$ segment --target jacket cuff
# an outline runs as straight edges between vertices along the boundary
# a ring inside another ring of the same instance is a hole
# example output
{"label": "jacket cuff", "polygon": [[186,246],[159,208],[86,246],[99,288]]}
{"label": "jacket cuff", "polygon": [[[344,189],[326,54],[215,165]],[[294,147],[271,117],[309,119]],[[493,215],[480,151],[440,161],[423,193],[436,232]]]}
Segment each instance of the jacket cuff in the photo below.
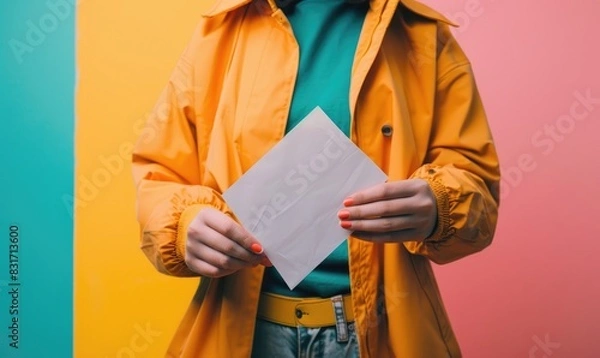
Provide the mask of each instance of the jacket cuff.
{"label": "jacket cuff", "polygon": [[182,261],[185,261],[185,257],[187,236],[188,228],[191,223],[197,215],[202,209],[208,208],[213,206],[206,204],[195,204],[186,208],[181,214],[177,228],[176,247],[175,253],[176,257]]}
{"label": "jacket cuff", "polygon": [[185,261],[186,245],[188,229],[191,223],[201,210],[208,208],[216,209],[229,216],[237,221],[231,210],[227,205],[221,195],[211,189],[211,199],[204,202],[196,203],[189,205],[181,212],[177,226],[175,256],[183,262]]}
{"label": "jacket cuff", "polygon": [[422,241],[425,243],[439,243],[447,238],[452,233],[451,224],[452,226],[452,221],[450,217],[450,198],[445,186],[439,178],[438,168],[432,165],[428,164],[418,169],[411,177],[411,179],[421,179],[427,182],[436,200],[437,212],[437,220],[436,225],[432,233]]}
{"label": "jacket cuff", "polygon": [[424,242],[436,242],[440,241],[447,236],[451,226],[451,222],[449,210],[449,196],[443,184],[438,180],[428,177],[422,179],[427,181],[433,193],[436,200],[437,210],[437,220],[436,227],[430,236],[425,239]]}

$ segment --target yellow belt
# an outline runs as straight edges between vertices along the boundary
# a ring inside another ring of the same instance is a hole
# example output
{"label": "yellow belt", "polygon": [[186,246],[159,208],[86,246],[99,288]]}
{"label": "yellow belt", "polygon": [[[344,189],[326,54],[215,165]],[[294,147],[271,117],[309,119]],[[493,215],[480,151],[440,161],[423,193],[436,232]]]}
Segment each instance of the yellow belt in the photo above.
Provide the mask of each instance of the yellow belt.
{"label": "yellow belt", "polygon": [[[332,299],[312,298],[298,298],[290,297],[269,293],[262,293],[260,298],[257,317],[261,319],[282,325],[293,327],[301,326],[310,328],[336,326],[336,316]],[[343,304],[343,310],[346,322],[353,322],[354,320],[352,299],[350,295],[341,296]]]}

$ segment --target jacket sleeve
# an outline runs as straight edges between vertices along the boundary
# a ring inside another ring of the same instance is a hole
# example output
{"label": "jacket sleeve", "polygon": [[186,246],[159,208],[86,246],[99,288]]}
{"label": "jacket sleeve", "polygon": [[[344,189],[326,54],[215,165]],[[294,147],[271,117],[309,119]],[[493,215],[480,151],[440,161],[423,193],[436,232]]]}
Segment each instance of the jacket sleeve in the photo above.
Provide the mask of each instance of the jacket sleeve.
{"label": "jacket sleeve", "polygon": [[[210,103],[215,103],[214,95],[219,92],[220,81],[217,76],[222,70],[216,55],[213,61],[209,58],[200,59],[194,58],[198,46],[202,46],[204,54],[215,49],[217,36],[205,36],[206,26],[199,25],[191,44],[178,62],[167,86],[146,123],[133,150],[132,161],[133,175],[137,191],[137,216],[141,231],[141,248],[153,265],[162,273],[178,276],[198,276],[185,265],[185,246],[187,235],[187,228],[198,212],[204,208],[213,208],[231,214],[224,201],[218,193],[210,187],[202,186],[202,175],[214,113]],[[191,66],[194,61],[203,60],[202,66]],[[201,110],[194,104],[199,101],[206,104]],[[203,83],[194,83],[194,79],[201,79]]]}
{"label": "jacket sleeve", "polygon": [[423,255],[440,264],[451,262],[483,249],[491,243],[494,233],[498,216],[500,171],[497,155],[487,120],[475,82],[470,63],[450,33],[448,27],[444,26],[440,29],[442,38],[437,63],[437,78],[433,120],[426,164],[418,169],[411,177],[427,180],[436,198],[438,211],[437,225],[432,235],[421,242],[412,241],[405,242],[405,246],[411,253]]}

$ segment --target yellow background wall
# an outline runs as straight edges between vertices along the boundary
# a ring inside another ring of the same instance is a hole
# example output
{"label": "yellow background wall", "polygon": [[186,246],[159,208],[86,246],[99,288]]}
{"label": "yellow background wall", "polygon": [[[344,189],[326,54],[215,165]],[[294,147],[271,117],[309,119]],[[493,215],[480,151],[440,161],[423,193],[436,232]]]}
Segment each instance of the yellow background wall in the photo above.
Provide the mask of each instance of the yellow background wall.
{"label": "yellow background wall", "polygon": [[151,111],[177,60],[191,36],[201,12],[210,5],[209,0],[152,1],[130,0],[81,0],[78,6],[77,52],[78,70],[76,138],[76,181],[75,303],[74,352],[76,357],[161,357],[195,289],[196,280],[174,278],[161,275],[151,265],[139,248],[138,229],[135,219],[135,198],[129,158],[133,144],[147,115]]}
{"label": "yellow background wall", "polygon": [[[446,306],[466,357],[522,357],[527,356],[598,357],[598,336],[600,279],[598,202],[600,175],[597,134],[600,130],[600,103],[600,76],[599,55],[593,44],[598,42],[600,1],[579,1],[575,7],[563,2],[536,2],[532,1],[424,0],[462,25],[455,33],[473,63],[503,165],[501,217],[493,245],[482,253],[450,265],[435,268]],[[190,299],[196,281],[160,276],[139,251],[134,212],[134,191],[127,157],[146,114],[150,111],[193,30],[201,12],[211,0],[78,0],[78,64],[76,182],[75,357],[163,357],[165,348]],[[22,80],[36,78],[36,91],[26,91],[34,100],[58,81],[32,77],[46,70],[42,46],[18,69],[6,66],[22,77],[6,83],[15,94],[23,93]],[[582,120],[571,117],[576,106],[590,110]],[[30,2],[5,1],[10,13]],[[8,26],[24,24],[28,17],[12,16]],[[28,118],[21,125],[38,125],[38,118]],[[55,138],[50,121],[43,122],[51,138]],[[61,237],[50,231],[44,241]],[[47,104],[34,102],[36,109],[45,110]],[[39,64],[41,71],[28,70],[32,64]],[[43,337],[27,344],[43,344]],[[33,174],[45,167],[31,166]],[[547,128],[560,131],[550,136]],[[57,76],[65,70],[57,65]],[[531,164],[523,167],[523,157]],[[53,100],[56,93],[43,98]]]}

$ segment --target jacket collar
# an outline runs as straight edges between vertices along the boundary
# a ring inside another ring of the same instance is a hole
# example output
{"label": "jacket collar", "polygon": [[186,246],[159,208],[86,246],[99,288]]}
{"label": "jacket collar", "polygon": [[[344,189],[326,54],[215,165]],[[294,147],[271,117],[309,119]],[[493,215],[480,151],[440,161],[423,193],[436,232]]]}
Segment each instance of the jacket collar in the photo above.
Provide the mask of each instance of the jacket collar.
{"label": "jacket collar", "polygon": [[[440,21],[455,27],[459,26],[438,12],[415,0],[391,0],[393,1],[397,1],[409,10],[417,14],[430,19]],[[213,6],[202,15],[206,17],[214,17],[234,10],[248,4],[254,0],[216,0]],[[275,9],[276,7],[273,0],[263,0],[268,2],[271,8]],[[387,1],[385,0],[370,0],[373,1]]]}
{"label": "jacket collar", "polygon": [[205,17],[214,17],[234,10],[250,3],[253,0],[216,0],[210,8],[202,14]]}

